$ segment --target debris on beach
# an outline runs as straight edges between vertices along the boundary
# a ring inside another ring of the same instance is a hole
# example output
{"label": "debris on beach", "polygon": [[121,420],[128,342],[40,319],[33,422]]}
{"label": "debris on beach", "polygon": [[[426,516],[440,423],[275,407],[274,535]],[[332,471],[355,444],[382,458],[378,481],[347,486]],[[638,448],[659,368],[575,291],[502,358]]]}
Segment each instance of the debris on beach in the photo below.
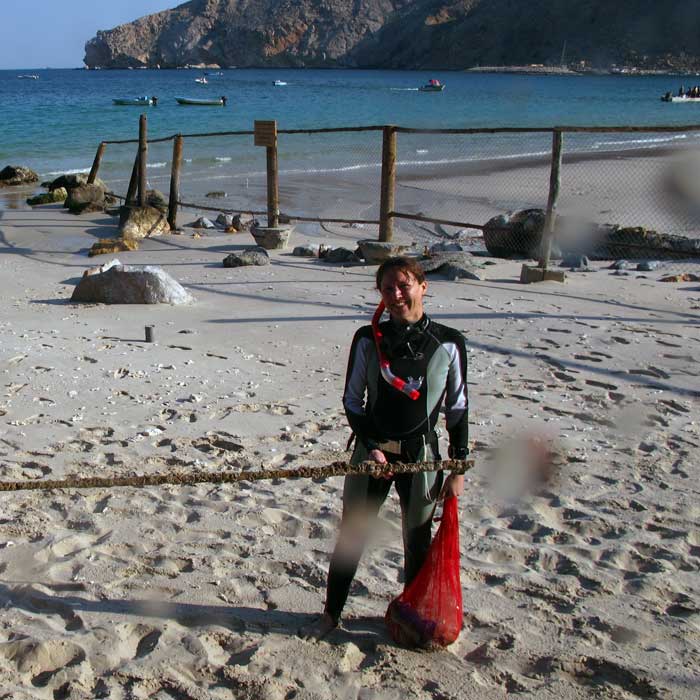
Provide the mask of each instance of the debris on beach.
{"label": "debris on beach", "polygon": [[82,278],[75,288],[71,297],[72,302],[116,304],[170,304],[175,305],[190,304],[195,301],[194,297],[173,278],[161,268],[156,266],[133,266],[119,265],[110,268],[101,274],[89,275]]}

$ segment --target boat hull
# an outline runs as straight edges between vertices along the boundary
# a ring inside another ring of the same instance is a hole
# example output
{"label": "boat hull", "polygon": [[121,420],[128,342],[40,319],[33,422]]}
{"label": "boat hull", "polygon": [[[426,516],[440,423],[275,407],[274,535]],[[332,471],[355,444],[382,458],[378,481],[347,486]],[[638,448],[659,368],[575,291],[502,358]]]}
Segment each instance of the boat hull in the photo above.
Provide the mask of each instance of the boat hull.
{"label": "boat hull", "polygon": [[113,104],[119,106],[149,106],[153,104],[152,99],[148,98],[113,98]]}
{"label": "boat hull", "polygon": [[225,102],[221,99],[193,98],[175,97],[176,101],[181,105],[198,106],[223,106]]}
{"label": "boat hull", "polygon": [[427,86],[423,86],[419,87],[419,91],[426,92],[439,92],[443,91],[445,86],[443,85],[436,86],[426,85]]}
{"label": "boat hull", "polygon": [[700,97],[696,97],[674,96],[670,97],[662,96],[661,100],[665,102],[678,103],[700,103]]}

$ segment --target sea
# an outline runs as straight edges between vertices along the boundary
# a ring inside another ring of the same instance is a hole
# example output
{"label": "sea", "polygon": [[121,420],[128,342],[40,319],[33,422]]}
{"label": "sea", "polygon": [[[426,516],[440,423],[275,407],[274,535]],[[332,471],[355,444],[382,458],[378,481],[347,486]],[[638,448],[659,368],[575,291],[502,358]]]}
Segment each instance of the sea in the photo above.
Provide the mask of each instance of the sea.
{"label": "sea", "polygon": [[[140,114],[147,114],[148,139],[163,139],[178,133],[185,134],[183,191],[201,203],[210,190],[225,196],[235,183],[243,189],[263,187],[266,151],[254,145],[252,136],[198,138],[196,134],[252,131],[255,120],[275,120],[279,130],[338,128],[389,124],[428,129],[517,127],[686,125],[700,123],[700,104],[673,104],[660,101],[661,94],[700,83],[700,76],[565,75],[368,70],[236,69],[209,72],[206,85],[195,82],[202,70],[133,70],[27,69],[0,71],[0,168],[8,164],[29,166],[45,181],[62,174],[88,171],[100,141],[137,139]],[[279,136],[279,176],[306,174],[334,177],[343,172],[376,182],[381,160],[380,132],[338,133]],[[550,134],[520,134],[498,138],[424,135],[399,136],[399,165],[416,168],[543,155],[552,147]],[[700,131],[675,133],[597,134],[569,139],[566,148],[592,150],[656,149],[699,144]],[[125,192],[135,155],[135,143],[108,145],[99,174],[116,192]],[[148,183],[167,193],[172,140],[150,145],[148,156]],[[181,106],[174,97],[227,97],[226,107]],[[156,95],[157,107],[116,106],[112,99]],[[419,87],[435,77],[446,85],[443,92],[421,92]]]}

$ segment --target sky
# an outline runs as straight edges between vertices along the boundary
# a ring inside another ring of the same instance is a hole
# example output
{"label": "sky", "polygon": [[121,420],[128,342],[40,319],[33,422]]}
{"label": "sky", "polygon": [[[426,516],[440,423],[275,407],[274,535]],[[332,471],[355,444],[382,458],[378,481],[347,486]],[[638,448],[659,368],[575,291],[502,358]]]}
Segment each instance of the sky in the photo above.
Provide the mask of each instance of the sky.
{"label": "sky", "polygon": [[100,29],[109,29],[146,15],[183,4],[184,0],[0,0],[0,69],[35,68],[71,68],[83,66],[84,46]]}

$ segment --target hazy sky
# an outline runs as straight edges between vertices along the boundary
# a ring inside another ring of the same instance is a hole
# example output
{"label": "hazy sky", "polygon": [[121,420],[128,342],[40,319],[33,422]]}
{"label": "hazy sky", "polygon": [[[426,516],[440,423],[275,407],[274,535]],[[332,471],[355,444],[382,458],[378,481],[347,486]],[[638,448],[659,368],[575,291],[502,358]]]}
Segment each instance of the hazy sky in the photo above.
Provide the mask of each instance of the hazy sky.
{"label": "hazy sky", "polygon": [[84,44],[101,29],[109,29],[151,13],[183,4],[184,0],[0,0],[0,69],[59,67],[78,67],[83,66]]}

